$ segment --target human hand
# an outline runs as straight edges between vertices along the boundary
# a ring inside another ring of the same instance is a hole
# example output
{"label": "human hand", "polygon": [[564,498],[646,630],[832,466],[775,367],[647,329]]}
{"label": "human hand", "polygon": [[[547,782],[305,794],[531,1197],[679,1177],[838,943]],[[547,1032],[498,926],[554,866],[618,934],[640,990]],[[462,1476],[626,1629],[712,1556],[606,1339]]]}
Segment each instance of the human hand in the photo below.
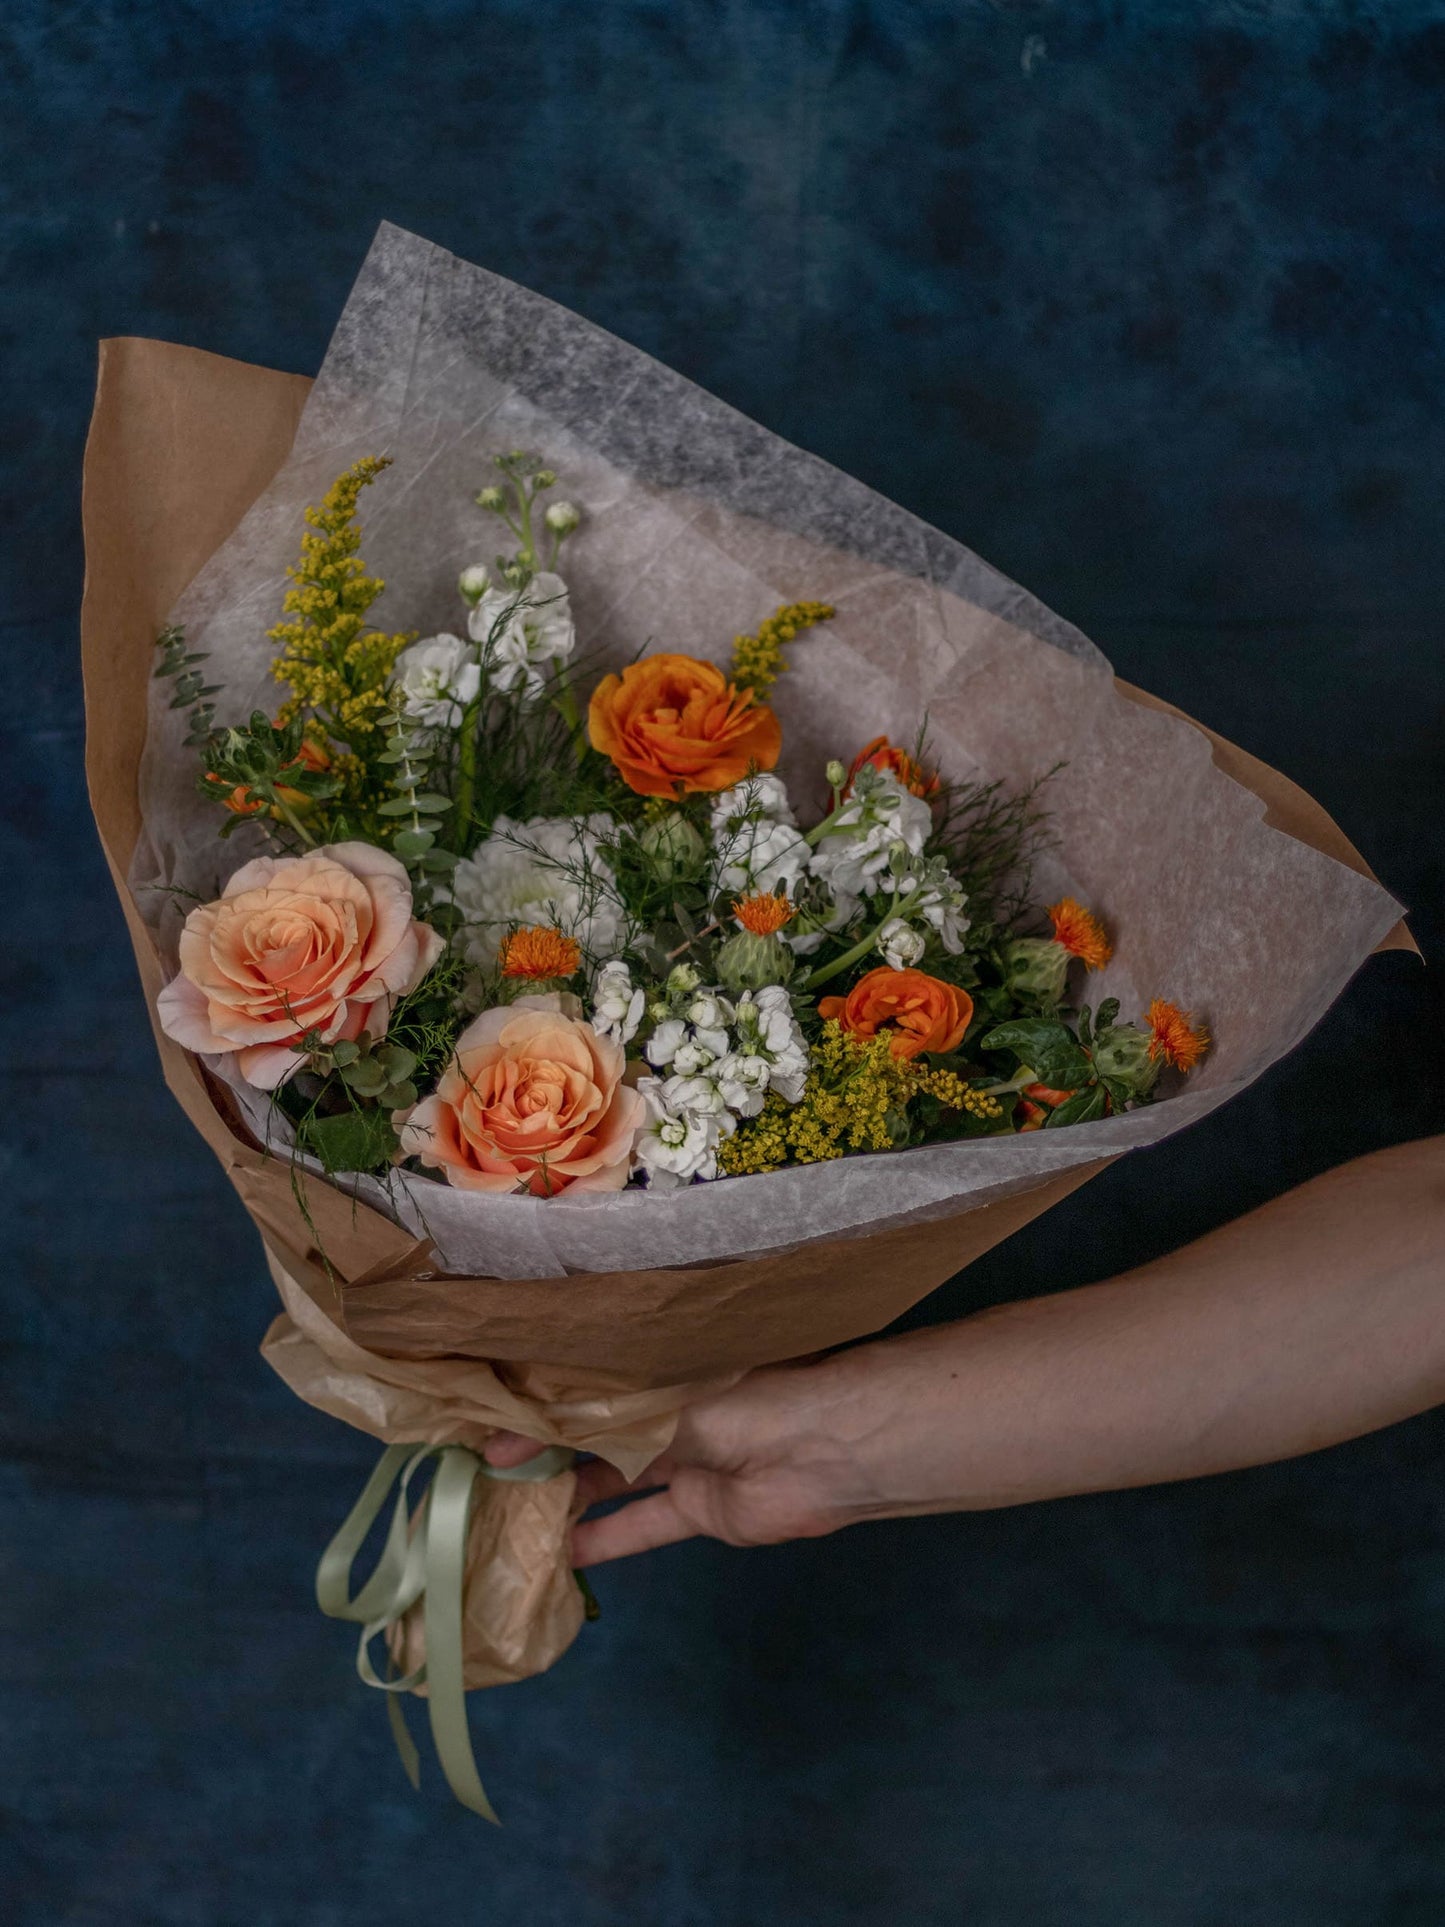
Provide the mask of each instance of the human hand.
{"label": "human hand", "polygon": [[[583,1520],[574,1530],[573,1565],[582,1568],[704,1534],[741,1547],[823,1535],[860,1516],[857,1470],[845,1440],[831,1434],[832,1382],[825,1365],[791,1365],[754,1372],[726,1391],[683,1408],[671,1446],[632,1483],[602,1459],[578,1467],[578,1494],[587,1507],[631,1493],[633,1502],[603,1517]],[[484,1456],[496,1465],[517,1465],[536,1454],[537,1441],[503,1431],[488,1441]]]}

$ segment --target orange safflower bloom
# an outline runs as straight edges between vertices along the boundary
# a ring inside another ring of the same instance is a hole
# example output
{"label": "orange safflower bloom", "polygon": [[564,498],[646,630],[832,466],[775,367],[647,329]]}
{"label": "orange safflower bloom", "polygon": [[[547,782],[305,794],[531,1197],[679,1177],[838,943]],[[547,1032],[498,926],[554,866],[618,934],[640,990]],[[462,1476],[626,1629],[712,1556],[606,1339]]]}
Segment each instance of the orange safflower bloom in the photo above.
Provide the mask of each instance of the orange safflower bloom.
{"label": "orange safflower bloom", "polygon": [[1066,898],[1048,908],[1047,912],[1054,926],[1054,940],[1072,955],[1080,959],[1090,969],[1102,968],[1112,957],[1112,946],[1099,919],[1075,899]]}
{"label": "orange safflower bloom", "polygon": [[862,768],[870,764],[881,771],[892,773],[902,786],[918,797],[930,799],[941,789],[938,775],[926,772],[916,759],[906,751],[892,744],[886,734],[873,738],[858,754],[849,769],[844,795],[851,792],[853,783]]}
{"label": "orange safflower bloom", "polygon": [[577,942],[552,926],[529,926],[514,931],[502,943],[500,955],[501,975],[506,978],[557,979],[572,977],[580,967],[581,953]]}
{"label": "orange safflower bloom", "polygon": [[794,917],[795,911],[787,896],[769,892],[759,892],[744,898],[734,900],[732,908],[735,918],[743,929],[757,936],[772,935],[783,929]]}
{"label": "orange safflower bloom", "polygon": [[1162,1058],[1172,1068],[1187,1073],[1197,1065],[1207,1050],[1210,1040],[1206,1029],[1191,1026],[1190,1015],[1171,1002],[1156,998],[1149,1005],[1146,1022],[1151,1034],[1149,1056],[1156,1061]]}
{"label": "orange safflower bloom", "polygon": [[867,1038],[886,1033],[894,1056],[910,1059],[922,1052],[947,1053],[959,1044],[973,1015],[973,1001],[964,990],[915,969],[894,969],[884,966],[869,971],[845,997],[824,997],[817,1006],[823,1020],[836,1019],[845,1032]]}
{"label": "orange safflower bloom", "polygon": [[629,787],[641,795],[672,797],[680,793],[713,793],[732,787],[752,770],[769,771],[777,764],[783,736],[775,713],[748,690],[740,690],[713,664],[683,655],[665,653],[644,658],[599,683],[589,702],[588,735],[593,747],[610,758]]}
{"label": "orange safflower bloom", "polygon": [[1023,1120],[1018,1127],[1021,1133],[1040,1129],[1044,1126],[1047,1114],[1041,1107],[1020,1096],[1015,1114]]}

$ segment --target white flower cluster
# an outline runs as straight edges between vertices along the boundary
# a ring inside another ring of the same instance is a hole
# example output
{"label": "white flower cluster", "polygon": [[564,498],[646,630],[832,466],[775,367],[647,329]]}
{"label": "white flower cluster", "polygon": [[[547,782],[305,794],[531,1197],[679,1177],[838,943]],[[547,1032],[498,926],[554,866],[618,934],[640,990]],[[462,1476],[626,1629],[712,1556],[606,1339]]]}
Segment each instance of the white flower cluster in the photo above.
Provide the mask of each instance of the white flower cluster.
{"label": "white flower cluster", "polygon": [[646,994],[640,986],[634,986],[628,965],[620,959],[607,962],[597,971],[592,988],[591,1024],[599,1034],[625,1046],[637,1032],[645,1010]]}
{"label": "white flower cluster", "polygon": [[[476,598],[468,619],[469,635],[480,648],[494,688],[509,694],[520,685],[523,698],[534,701],[544,689],[547,664],[559,665],[571,658],[575,647],[575,631],[566,584],[560,575],[546,570],[533,575],[522,590],[505,585],[486,587]],[[465,594],[475,593],[477,570],[464,572]]]}
{"label": "white flower cluster", "polygon": [[637,1086],[649,1113],[637,1149],[638,1161],[650,1185],[663,1188],[717,1176],[717,1146],[736,1128],[737,1119],[757,1116],[770,1089],[790,1104],[803,1096],[810,1056],[784,987],[770,986],[731,1001],[711,989],[694,988],[679,1014],[662,1017],[644,1049],[648,1062],[665,1076],[643,1078]]}
{"label": "white flower cluster", "polygon": [[615,875],[600,850],[598,840],[615,832],[614,819],[602,812],[583,818],[536,818],[524,823],[498,815],[487,838],[453,869],[449,895],[464,920],[457,941],[468,962],[483,970],[494,966],[503,935],[517,925],[549,925],[574,938],[586,953],[605,956],[625,943],[628,920]]}
{"label": "white flower cluster", "polygon": [[711,810],[711,830],[716,891],[736,896],[764,892],[792,895],[809,865],[810,850],[799,830],[784,783],[773,775],[755,775],[714,797]]}
{"label": "white flower cluster", "polygon": [[399,655],[393,669],[393,682],[401,694],[404,713],[423,728],[436,729],[456,728],[465,709],[479,692],[481,671],[473,649],[459,637],[445,632],[413,643]]}
{"label": "white flower cluster", "polygon": [[917,922],[930,925],[950,954],[958,954],[970,922],[964,913],[967,897],[941,857],[924,858],[923,851],[933,828],[929,802],[912,794],[892,772],[865,766],[855,778],[853,793],[827,823],[810,858],[809,871],[828,890],[835,904],[830,928],[843,928],[857,914],[863,899],[889,891],[900,905],[900,914],[888,919],[878,933],[877,948],[893,968],[903,968],[920,960],[927,940]]}

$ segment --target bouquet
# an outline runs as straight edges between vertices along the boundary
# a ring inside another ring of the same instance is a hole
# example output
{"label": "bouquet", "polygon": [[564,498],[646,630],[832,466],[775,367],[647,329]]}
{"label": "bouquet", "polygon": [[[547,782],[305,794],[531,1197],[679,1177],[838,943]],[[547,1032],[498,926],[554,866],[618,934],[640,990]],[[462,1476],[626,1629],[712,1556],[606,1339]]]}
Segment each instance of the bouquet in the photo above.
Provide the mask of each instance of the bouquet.
{"label": "bouquet", "polygon": [[[254,1216],[284,1305],[262,1351],[300,1396],[387,1442],[380,1466],[317,1572],[322,1609],[361,1624],[360,1675],[385,1692],[404,1759],[416,1770],[399,1700],[422,1691],[445,1775],[460,1799],[490,1815],[468,1744],[464,1693],[551,1665],[589,1610],[566,1559],[576,1450],[598,1451],[633,1476],[664,1447],[683,1401],[752,1367],[869,1334],[1120,1153],[1149,1145],[1221,1103],[1291,1047],[1375,945],[1408,942],[1395,905],[1324,813],[1283,778],[1113,677],[1091,644],[968,552],[578,319],[392,228],[382,229],[314,385],[152,343],[109,346],[87,461],[86,662],[92,792],[154,1015],[165,1074]],[[504,1481],[477,1454],[498,1426],[538,1439],[538,1459]],[[377,1571],[353,1595],[349,1568],[394,1487],[392,1522]]]}
{"label": "bouquet", "polygon": [[256,847],[216,900],[189,910],[179,940],[179,969],[157,1006],[165,1033],[271,1101],[293,1147],[331,1173],[408,1168],[468,1192],[550,1198],[641,1186],[658,1190],[921,1144],[1086,1123],[1154,1100],[1162,1070],[1191,1071],[1208,1039],[1173,1002],[1153,998],[1144,1025],[1120,1021],[1119,999],[1070,1006],[1070,965],[1098,971],[1113,954],[1100,918],[1071,897],[1038,911],[1026,897],[1031,855],[1047,824],[1032,791],[1012,797],[996,782],[958,783],[933,767],[922,727],[911,750],[879,735],[816,772],[821,803],[802,824],[777,769],[784,728],[770,700],[796,641],[837,614],[816,600],[785,604],[732,644],[729,666],[662,650],[590,679],[559,557],[582,518],[538,456],[509,450],[475,502],[513,538],[512,550],[459,572],[465,634],[384,633],[369,618],[383,585],[361,561],[357,499],[388,462],[363,457],[314,506],[274,639],[281,710],[220,726],[215,685],[177,627],[162,633],[160,670],[188,721],[200,795],[216,807],[219,836]]}

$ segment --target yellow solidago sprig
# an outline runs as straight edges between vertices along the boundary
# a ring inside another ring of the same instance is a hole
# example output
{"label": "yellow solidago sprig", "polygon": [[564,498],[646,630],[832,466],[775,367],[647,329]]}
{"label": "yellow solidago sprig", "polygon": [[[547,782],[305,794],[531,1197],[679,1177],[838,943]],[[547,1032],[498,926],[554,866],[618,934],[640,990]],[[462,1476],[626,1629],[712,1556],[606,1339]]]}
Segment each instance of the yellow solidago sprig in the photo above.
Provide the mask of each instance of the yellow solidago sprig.
{"label": "yellow solidago sprig", "polygon": [[756,634],[740,634],[734,639],[730,680],[739,688],[751,690],[758,698],[765,698],[780,675],[788,668],[781,650],[801,631],[831,619],[837,613],[833,606],[820,602],[805,601],[781,606],[760,625]]}
{"label": "yellow solidago sprig", "polygon": [[291,691],[277,718],[283,725],[299,714],[318,719],[330,735],[365,758],[378,745],[388,706],[387,682],[398,654],[415,638],[410,634],[386,634],[366,623],[367,612],[386,586],[381,579],[368,575],[360,553],[360,530],[356,517],[359,493],[390,464],[387,456],[362,457],[333,483],[319,506],[308,507],[299,563],[288,571],[292,584],[282,603],[287,618],[267,633],[281,647],[273,665],[273,677]]}
{"label": "yellow solidago sprig", "polygon": [[717,1146],[719,1168],[728,1175],[752,1174],[840,1157],[850,1152],[885,1151],[907,1144],[911,1131],[907,1113],[911,1100],[923,1094],[969,1121],[969,1133],[1005,1128],[1005,1110],[998,1100],[970,1086],[951,1071],[895,1055],[886,1032],[867,1038],[843,1031],[835,1019],[826,1022],[812,1052],[812,1063],[801,1100],[790,1106],[775,1092],[770,1092],[758,1117],[741,1121],[736,1131]]}

